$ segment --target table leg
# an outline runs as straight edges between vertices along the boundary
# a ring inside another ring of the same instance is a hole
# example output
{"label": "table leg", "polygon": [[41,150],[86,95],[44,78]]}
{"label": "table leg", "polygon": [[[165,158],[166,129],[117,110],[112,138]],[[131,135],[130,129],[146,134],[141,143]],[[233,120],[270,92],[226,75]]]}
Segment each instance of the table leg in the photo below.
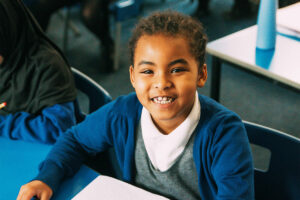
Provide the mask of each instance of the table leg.
{"label": "table leg", "polygon": [[121,28],[122,26],[120,21],[117,21],[116,24],[115,42],[114,51],[115,51],[114,54],[114,60],[113,67],[114,71],[117,71],[119,67],[120,48],[121,42],[121,30],[122,32]]}
{"label": "table leg", "polygon": [[211,77],[212,77],[211,81],[211,85],[210,94],[211,98],[212,98],[217,101],[219,101],[220,93],[220,89],[221,71],[221,62],[218,58],[213,56],[212,59],[212,73]]}

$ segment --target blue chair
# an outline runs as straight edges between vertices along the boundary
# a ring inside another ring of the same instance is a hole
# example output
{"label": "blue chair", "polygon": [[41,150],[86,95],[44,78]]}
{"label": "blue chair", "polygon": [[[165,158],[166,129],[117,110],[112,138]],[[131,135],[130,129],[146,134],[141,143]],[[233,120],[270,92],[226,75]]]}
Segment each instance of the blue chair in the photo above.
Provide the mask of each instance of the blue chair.
{"label": "blue chair", "polygon": [[89,106],[88,113],[94,112],[96,110],[105,104],[111,101],[111,97],[107,91],[97,83],[86,75],[78,70],[74,68],[71,68],[75,81],[76,88],[87,96],[89,101]]}
{"label": "blue chair", "polygon": [[[111,101],[111,97],[108,92],[97,83],[89,77],[78,70],[74,68],[71,68],[74,76],[76,88],[87,96],[89,100],[89,109],[87,113],[88,114],[93,112],[102,106]],[[117,178],[121,178],[121,172],[117,162],[115,154],[113,149],[109,149],[109,150],[89,158],[86,164],[93,169],[100,173],[100,174],[112,176]],[[82,116],[80,109],[78,104],[85,103],[80,101],[80,99],[74,103],[76,103],[76,113],[77,121],[79,122],[83,120],[85,116]]]}
{"label": "blue chair", "polygon": [[266,200],[270,199],[274,200],[278,199],[299,200],[300,198],[300,139],[289,135],[285,133],[259,125],[244,121],[250,143],[266,148],[271,151],[270,161],[268,170],[263,170],[255,168],[254,181],[255,179],[255,194],[256,200]]}

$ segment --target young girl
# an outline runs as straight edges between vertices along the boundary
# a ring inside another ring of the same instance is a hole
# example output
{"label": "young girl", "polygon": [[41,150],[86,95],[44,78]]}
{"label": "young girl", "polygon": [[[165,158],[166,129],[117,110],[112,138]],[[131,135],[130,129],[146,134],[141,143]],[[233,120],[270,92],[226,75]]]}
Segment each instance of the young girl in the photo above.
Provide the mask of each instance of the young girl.
{"label": "young girl", "polygon": [[73,101],[76,99],[76,90],[72,74],[69,65],[59,50],[42,32],[30,14],[24,6],[21,0],[0,0],[0,103],[6,102],[6,106],[0,109],[0,136],[7,137],[13,139],[20,139],[30,141],[48,143],[54,143],[59,135],[76,123],[75,118]]}
{"label": "young girl", "polygon": [[120,97],[100,109],[86,118],[84,122],[74,127],[61,137],[41,166],[39,173],[35,180],[21,187],[18,200],[28,200],[35,195],[49,199],[63,178],[74,174],[88,154],[95,154],[113,146],[116,153],[118,162],[123,174],[123,180],[150,191],[174,199],[254,199],[252,158],[244,126],[239,117],[210,98],[197,94],[197,87],[203,87],[207,78],[207,68],[204,60],[205,56],[206,38],[201,24],[189,17],[175,12],[159,12],[141,20],[134,31],[130,43],[131,60],[130,73],[131,83],[135,89],[135,93]]}

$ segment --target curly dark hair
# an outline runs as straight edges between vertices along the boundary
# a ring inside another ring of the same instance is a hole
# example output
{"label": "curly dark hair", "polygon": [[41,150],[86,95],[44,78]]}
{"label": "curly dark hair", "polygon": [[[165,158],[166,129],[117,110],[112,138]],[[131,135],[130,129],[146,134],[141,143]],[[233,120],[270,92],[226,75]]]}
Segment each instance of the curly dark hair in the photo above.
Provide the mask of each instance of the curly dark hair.
{"label": "curly dark hair", "polygon": [[198,21],[187,15],[174,11],[160,11],[154,13],[147,17],[140,20],[139,22],[133,30],[132,36],[129,42],[130,60],[132,67],[134,63],[134,55],[136,46],[139,39],[144,35],[148,35],[163,34],[169,36],[175,37],[180,36],[184,37],[189,43],[190,48],[190,52],[195,58],[198,62],[199,68],[202,67],[205,62],[205,50],[207,41],[207,37],[204,31],[202,24]]}

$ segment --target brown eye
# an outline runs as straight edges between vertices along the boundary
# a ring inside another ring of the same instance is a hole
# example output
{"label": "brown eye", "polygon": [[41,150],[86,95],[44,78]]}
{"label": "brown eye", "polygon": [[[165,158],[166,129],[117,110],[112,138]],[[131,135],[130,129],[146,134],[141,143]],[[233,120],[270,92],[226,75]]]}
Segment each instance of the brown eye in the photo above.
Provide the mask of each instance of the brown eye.
{"label": "brown eye", "polygon": [[184,68],[175,68],[171,70],[171,73],[177,73],[182,72],[187,70]]}
{"label": "brown eye", "polygon": [[140,73],[147,74],[152,74],[154,72],[151,70],[144,70]]}

